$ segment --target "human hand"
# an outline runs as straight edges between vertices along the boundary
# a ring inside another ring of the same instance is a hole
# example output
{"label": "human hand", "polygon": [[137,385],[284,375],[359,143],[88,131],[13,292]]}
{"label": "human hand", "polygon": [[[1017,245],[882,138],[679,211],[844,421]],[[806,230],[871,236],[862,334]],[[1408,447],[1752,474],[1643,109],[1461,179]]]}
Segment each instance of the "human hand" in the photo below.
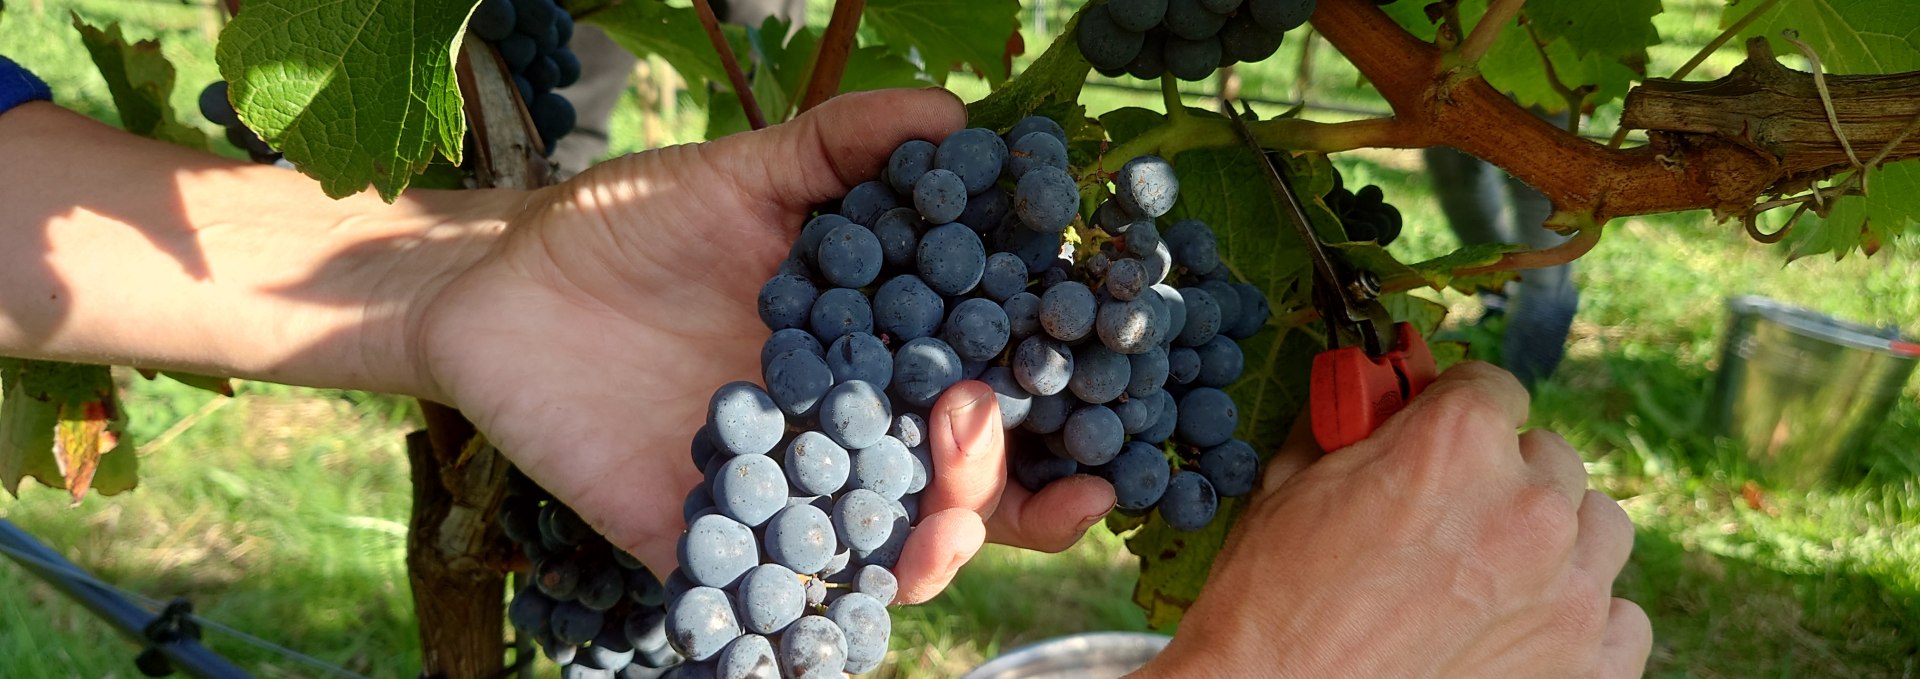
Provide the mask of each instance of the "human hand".
{"label": "human hand", "polygon": [[1165,653],[1138,676],[1274,676],[1513,677],[1639,677],[1652,641],[1649,621],[1638,606],[1609,593],[1632,548],[1633,525],[1616,503],[1598,491],[1586,490],[1587,474],[1579,456],[1560,436],[1538,430],[1516,435],[1528,412],[1528,394],[1510,374],[1485,363],[1452,368],[1370,438],[1324,457],[1303,425],[1270,464],[1263,483],[1212,569],[1209,581]]}
{"label": "human hand", "polygon": [[[682,499],[702,476],[689,460],[689,441],[705,419],[708,398],[721,383],[760,379],[759,350],[768,333],[757,315],[757,295],[814,207],[877,175],[894,147],[911,138],[938,140],[963,126],[966,114],[953,95],[938,91],[888,91],[840,96],[787,124],[703,144],[671,147],[610,161],[558,186],[532,194],[490,251],[476,262],[447,274],[444,287],[422,300],[412,341],[432,390],[460,408],[509,458],[613,541],[664,575],[676,562],[674,545],[682,527]],[[1043,549],[1063,549],[1112,506],[1111,487],[1092,477],[1074,478],[1034,495],[1006,487],[1003,432],[991,390],[977,381],[954,386],[936,405],[931,422],[935,470],[921,505],[923,515],[897,566],[902,602],[923,601],[939,591],[986,539]]]}

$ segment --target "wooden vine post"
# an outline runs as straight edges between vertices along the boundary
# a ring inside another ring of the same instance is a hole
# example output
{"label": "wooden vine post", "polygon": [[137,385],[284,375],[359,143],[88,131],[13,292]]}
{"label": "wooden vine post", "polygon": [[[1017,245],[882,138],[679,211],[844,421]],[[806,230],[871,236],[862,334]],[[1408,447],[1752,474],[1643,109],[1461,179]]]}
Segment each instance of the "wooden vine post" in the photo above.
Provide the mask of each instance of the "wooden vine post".
{"label": "wooden vine post", "polygon": [[[442,679],[481,679],[499,676],[505,656],[504,603],[506,567],[516,556],[503,539],[496,516],[505,495],[509,463],[456,409],[422,400],[427,427],[408,436],[407,445],[414,495],[408,538],[407,569],[421,636],[423,677]],[[479,186],[527,189],[542,187],[549,180],[550,166],[538,147],[530,118],[496,52],[483,41],[471,36],[463,42],[457,73],[477,148],[469,149]]]}

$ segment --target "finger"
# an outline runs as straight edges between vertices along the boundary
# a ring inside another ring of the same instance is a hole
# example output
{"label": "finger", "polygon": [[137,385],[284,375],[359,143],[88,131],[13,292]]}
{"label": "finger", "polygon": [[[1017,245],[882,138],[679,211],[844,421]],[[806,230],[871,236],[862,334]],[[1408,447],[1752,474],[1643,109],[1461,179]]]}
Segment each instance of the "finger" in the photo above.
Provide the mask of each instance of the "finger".
{"label": "finger", "polygon": [[1578,535],[1573,555],[1574,565],[1609,587],[1623,568],[1631,553],[1634,539],[1634,526],[1625,511],[1610,497],[1599,491],[1585,491],[1578,512]]}
{"label": "finger", "polygon": [[1260,493],[1266,494],[1278,491],[1287,480],[1325,455],[1315,439],[1312,430],[1312,420],[1310,412],[1304,409],[1296,419],[1285,443],[1266,463],[1267,468],[1262,477]]}
{"label": "finger", "polygon": [[1006,463],[1005,440],[995,394],[985,382],[963,381],[948,389],[935,404],[929,428],[934,469],[921,505],[928,515],[952,508],[964,508],[983,517],[991,516],[1006,484]]}
{"label": "finger", "polygon": [[901,586],[894,603],[915,604],[929,600],[945,589],[961,567],[977,553],[986,539],[986,529],[979,515],[969,510],[955,508],[922,517],[908,538],[894,570]]}
{"label": "finger", "polygon": [[1619,598],[1613,598],[1601,651],[1600,666],[1600,676],[1606,679],[1629,679],[1643,676],[1651,649],[1653,639],[1650,621],[1644,611],[1635,603]]}
{"label": "finger", "polygon": [[998,510],[989,517],[987,524],[989,540],[996,543],[1049,552],[1059,552],[1071,547],[1091,526],[1104,518],[1114,505],[1114,493],[1110,483],[1096,477],[1080,474],[1053,481],[1037,493],[1030,493],[1017,485],[1008,486],[1000,501]]}
{"label": "finger", "polygon": [[1449,369],[1369,438],[1372,457],[1385,456],[1392,468],[1406,470],[1417,483],[1452,483],[1463,477],[1491,479],[1522,475],[1526,468],[1518,452],[1517,430],[1527,419],[1529,404],[1527,391],[1509,372],[1486,363],[1470,362]]}
{"label": "finger", "polygon": [[1554,432],[1535,429],[1522,434],[1519,439],[1520,454],[1534,483],[1554,489],[1564,495],[1572,506],[1580,506],[1587,492],[1588,475],[1584,462],[1570,443]]}
{"label": "finger", "polygon": [[726,137],[712,143],[709,148],[725,166],[764,167],[774,181],[741,184],[738,188],[784,206],[809,207],[843,196],[852,186],[877,176],[896,146],[915,138],[937,142],[966,124],[967,116],[959,99],[947,90],[932,88],[915,90],[883,90],[839,95],[787,123],[751,133]]}
{"label": "finger", "polygon": [[1485,362],[1469,361],[1450,368],[1409,404],[1404,414],[1413,417],[1467,417],[1515,431],[1527,421],[1531,398],[1524,386],[1508,371]]}

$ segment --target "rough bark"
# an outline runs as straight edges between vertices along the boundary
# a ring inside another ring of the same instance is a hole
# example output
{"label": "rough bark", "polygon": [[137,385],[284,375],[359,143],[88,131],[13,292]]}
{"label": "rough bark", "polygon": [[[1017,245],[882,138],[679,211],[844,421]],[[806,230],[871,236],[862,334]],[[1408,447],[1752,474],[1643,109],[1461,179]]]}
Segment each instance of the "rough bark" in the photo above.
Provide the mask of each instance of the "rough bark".
{"label": "rough bark", "polygon": [[[1706,82],[1652,79],[1629,93],[1622,124],[1632,128],[1727,139],[1753,146],[1777,159],[1784,190],[1796,191],[1804,188],[1804,178],[1829,176],[1852,165],[1826,114],[1812,74],[1787,68],[1778,63],[1766,39],[1757,38],[1747,43],[1748,59],[1723,78]],[[1841,129],[1861,162],[1868,161],[1904,133],[1920,113],[1920,72],[1885,75],[1828,75],[1823,77]],[[1886,156],[1891,159],[1920,157],[1920,135],[1908,135]]]}
{"label": "rough bark", "polygon": [[[408,573],[422,640],[422,676],[449,679],[479,679],[499,674],[505,654],[503,630],[505,573],[498,568],[500,535],[493,518],[504,495],[506,459],[489,448],[471,456],[464,463],[444,458],[427,429],[408,435],[407,446],[413,472],[414,504],[408,539]],[[440,406],[443,415],[458,419],[458,413]]]}

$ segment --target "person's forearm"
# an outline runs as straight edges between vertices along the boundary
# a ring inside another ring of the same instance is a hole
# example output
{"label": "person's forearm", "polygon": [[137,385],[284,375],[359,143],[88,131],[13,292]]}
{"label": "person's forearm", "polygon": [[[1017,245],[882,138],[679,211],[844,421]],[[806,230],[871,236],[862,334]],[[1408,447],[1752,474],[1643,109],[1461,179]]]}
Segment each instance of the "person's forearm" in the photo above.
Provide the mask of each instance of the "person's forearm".
{"label": "person's forearm", "polygon": [[410,192],[392,206],[367,193],[335,202],[303,175],[273,167],[243,164],[126,134],[51,105],[37,102],[0,115],[0,355],[174,369],[315,386],[356,388],[435,396],[412,357],[410,329],[420,299],[441,287],[447,274],[480,256],[528,194],[502,191]]}

